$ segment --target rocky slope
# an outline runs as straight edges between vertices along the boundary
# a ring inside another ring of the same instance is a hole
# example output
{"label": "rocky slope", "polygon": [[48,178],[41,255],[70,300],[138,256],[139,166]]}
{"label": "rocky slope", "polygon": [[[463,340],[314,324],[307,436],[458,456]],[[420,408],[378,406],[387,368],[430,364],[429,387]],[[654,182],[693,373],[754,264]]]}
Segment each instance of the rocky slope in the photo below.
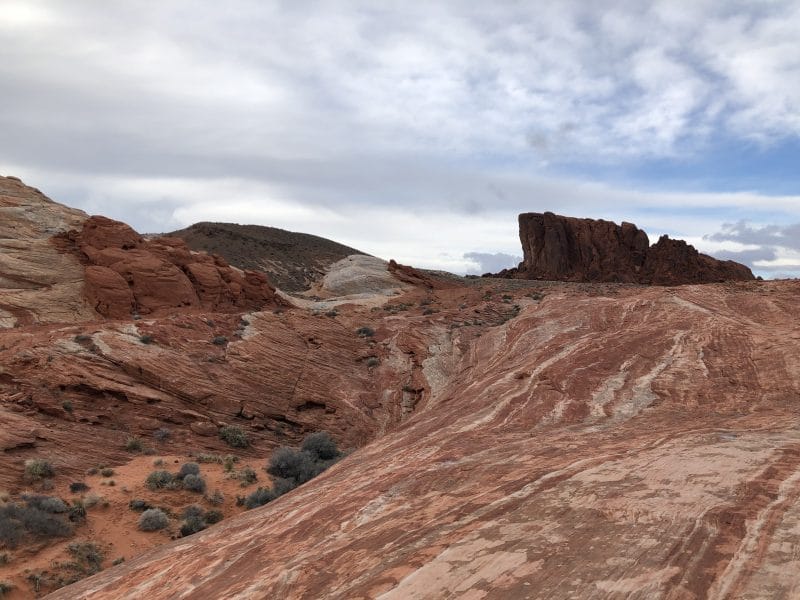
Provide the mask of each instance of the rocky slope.
{"label": "rocky slope", "polygon": [[620,282],[665,285],[753,280],[754,276],[746,266],[730,261],[721,261],[700,253],[686,242],[662,236],[651,248],[647,234],[631,223],[616,224],[609,221],[566,217],[548,213],[524,213],[519,216],[520,238],[523,250],[523,261],[518,268],[503,273],[507,276],[531,279],[602,282]]}
{"label": "rocky slope", "polygon": [[266,226],[202,222],[167,235],[183,239],[192,250],[209,252],[220,256],[233,265],[242,268],[264,271],[278,288],[290,292],[304,291],[324,275],[330,265],[350,255],[362,254],[360,251],[318,236],[293,232]]}
{"label": "rocky slope", "polygon": [[[414,415],[396,430],[373,441],[325,474],[287,496],[189,540],[177,542],[55,594],[53,598],[201,598],[441,598],[792,598],[800,592],[797,565],[800,482],[800,329],[792,317],[798,309],[797,282],[641,288],[552,286],[540,302],[520,296],[520,315],[477,336],[472,327],[449,329],[454,314],[443,310],[429,327],[399,327],[394,335],[430,336],[439,327],[440,338],[428,337],[428,355],[423,360],[424,390]],[[456,301],[456,295],[441,292],[440,303]]]}
{"label": "rocky slope", "polygon": [[[29,208],[9,214],[59,214],[53,232],[29,218],[25,237],[74,266],[71,293],[56,296],[84,308],[47,320],[47,301],[19,306],[0,336],[0,488],[15,497],[30,488],[21,475],[25,458],[47,458],[57,470],[52,493],[70,500],[69,483],[84,480],[107,500],[106,508],[90,509],[75,538],[96,541],[109,550],[104,572],[53,593],[52,598],[792,598],[800,593],[797,558],[800,554],[800,332],[797,282],[746,282],[676,287],[494,280],[440,280],[397,264],[359,258],[341,261],[320,288],[323,300],[306,299],[288,307],[279,295],[257,310],[228,302],[207,302],[187,275],[198,301],[184,306],[152,306],[152,312],[103,317],[85,300],[83,270],[103,263],[91,256],[146,251],[186,274],[187,263],[125,229],[55,205],[17,182],[4,182],[18,194],[2,197],[9,208],[24,195]],[[253,445],[235,451],[242,462],[257,468],[278,444],[296,445],[306,432],[325,429],[351,454],[324,474],[261,508],[236,516],[235,487],[219,466],[203,467],[210,482],[225,488],[224,520],[201,533],[178,539],[136,531],[127,502],[140,494],[175,511],[195,500],[187,491],[174,496],[142,489],[151,458],[125,450],[127,436],[136,435],[170,464],[201,452],[230,452],[217,433],[226,423],[243,428]],[[0,568],[0,579],[15,583],[11,598],[33,598],[32,576],[64,559],[66,541],[12,551]],[[121,484],[110,489],[84,471],[101,463],[113,466]],[[14,264],[10,235],[0,256],[3,270]],[[115,235],[103,244],[87,222]],[[172,433],[163,443],[152,435],[166,426]],[[39,281],[55,277],[41,262]],[[0,299],[20,293],[6,284]],[[54,288],[38,284],[37,294],[52,294]],[[115,555],[127,560],[112,568]]]}

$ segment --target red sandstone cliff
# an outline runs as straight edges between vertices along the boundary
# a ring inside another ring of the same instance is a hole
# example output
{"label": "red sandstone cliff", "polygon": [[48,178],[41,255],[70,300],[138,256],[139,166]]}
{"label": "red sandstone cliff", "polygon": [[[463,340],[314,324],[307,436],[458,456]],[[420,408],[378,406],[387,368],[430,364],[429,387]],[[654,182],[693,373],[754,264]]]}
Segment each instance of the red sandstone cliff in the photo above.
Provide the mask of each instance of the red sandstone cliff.
{"label": "red sandstone cliff", "polygon": [[547,212],[543,213],[524,213],[519,215],[519,228],[524,257],[520,267],[500,274],[519,278],[566,281],[615,282],[667,285],[751,280],[755,278],[747,266],[731,261],[721,261],[700,253],[693,247],[680,240],[673,240],[664,235],[651,248],[647,234],[633,224],[624,222],[620,226],[610,221],[566,217]]}

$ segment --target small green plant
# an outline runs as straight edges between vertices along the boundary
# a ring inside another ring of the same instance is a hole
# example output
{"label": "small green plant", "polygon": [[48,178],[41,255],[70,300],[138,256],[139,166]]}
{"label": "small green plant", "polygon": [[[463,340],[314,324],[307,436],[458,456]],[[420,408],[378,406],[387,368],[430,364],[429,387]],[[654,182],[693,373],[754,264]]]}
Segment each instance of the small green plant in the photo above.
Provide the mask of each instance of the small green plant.
{"label": "small green plant", "polygon": [[221,439],[226,442],[229,446],[239,448],[244,448],[248,447],[250,442],[246,433],[240,428],[236,426],[225,426],[220,429],[219,434]]}
{"label": "small green plant", "polygon": [[69,487],[71,493],[78,493],[86,491],[90,488],[86,483],[82,482],[72,482]]}
{"label": "small green plant", "polygon": [[50,478],[54,476],[55,472],[50,462],[43,459],[29,459],[25,461],[25,469],[24,471],[26,479],[30,481],[38,481],[46,478]]}
{"label": "small green plant", "polygon": [[169,522],[167,515],[160,509],[156,508],[144,510],[139,520],[138,526],[141,531],[156,531],[165,528]]}
{"label": "small green plant", "polygon": [[114,469],[106,467],[106,468],[101,469],[100,473],[102,477],[110,477],[114,475],[115,473]]}
{"label": "small green plant", "polygon": [[142,440],[137,436],[129,436],[126,440],[125,445],[125,449],[130,452],[141,452],[144,446]]}

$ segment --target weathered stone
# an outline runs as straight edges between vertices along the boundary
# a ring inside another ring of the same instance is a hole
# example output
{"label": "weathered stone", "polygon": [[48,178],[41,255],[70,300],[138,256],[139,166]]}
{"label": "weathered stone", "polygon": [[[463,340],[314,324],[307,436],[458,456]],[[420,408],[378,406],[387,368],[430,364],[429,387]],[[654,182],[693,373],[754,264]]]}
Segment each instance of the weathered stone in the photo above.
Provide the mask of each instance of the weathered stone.
{"label": "weathered stone", "polygon": [[685,242],[663,236],[651,248],[646,233],[630,223],[623,222],[621,226],[609,221],[567,217],[546,213],[524,213],[519,216],[520,238],[523,250],[523,261],[517,268],[501,272],[500,276],[561,281],[616,282],[667,285],[716,282],[730,280],[742,281],[755,279],[746,266],[730,261],[721,261],[699,253]]}

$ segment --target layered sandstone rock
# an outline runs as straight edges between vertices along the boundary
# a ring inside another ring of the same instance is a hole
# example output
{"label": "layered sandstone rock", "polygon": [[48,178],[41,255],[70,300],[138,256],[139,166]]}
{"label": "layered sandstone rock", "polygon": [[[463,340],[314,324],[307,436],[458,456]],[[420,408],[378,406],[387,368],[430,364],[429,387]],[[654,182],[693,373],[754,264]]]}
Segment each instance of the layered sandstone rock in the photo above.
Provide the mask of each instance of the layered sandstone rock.
{"label": "layered sandstone rock", "polygon": [[95,314],[82,297],[84,267],[76,256],[64,251],[53,241],[58,235],[74,229],[80,229],[88,217],[85,213],[53,202],[37,190],[12,177],[0,177],[0,329],[25,324],[80,321],[92,318]]}
{"label": "layered sandstone rock", "polygon": [[755,277],[746,266],[730,261],[721,261],[700,253],[684,242],[663,236],[651,248],[646,233],[633,224],[624,222],[620,226],[610,221],[566,217],[547,213],[524,213],[519,216],[519,228],[524,257],[519,267],[501,274],[520,278],[566,281],[620,282],[665,285],[751,280]]}
{"label": "layered sandstone rock", "polygon": [[[434,344],[435,325],[415,317],[386,319],[396,339],[427,339],[427,356],[415,348],[431,391],[403,426],[388,432],[312,481],[271,503],[57,592],[52,598],[380,598],[384,600],[418,598],[792,598],[798,589],[796,549],[800,507],[800,420],[796,408],[800,392],[800,329],[794,316],[800,308],[796,283],[773,282],[648,288],[552,284],[541,301],[525,302],[518,317],[475,337],[468,326],[450,330]],[[438,295],[439,300],[468,297],[466,289]]]}

